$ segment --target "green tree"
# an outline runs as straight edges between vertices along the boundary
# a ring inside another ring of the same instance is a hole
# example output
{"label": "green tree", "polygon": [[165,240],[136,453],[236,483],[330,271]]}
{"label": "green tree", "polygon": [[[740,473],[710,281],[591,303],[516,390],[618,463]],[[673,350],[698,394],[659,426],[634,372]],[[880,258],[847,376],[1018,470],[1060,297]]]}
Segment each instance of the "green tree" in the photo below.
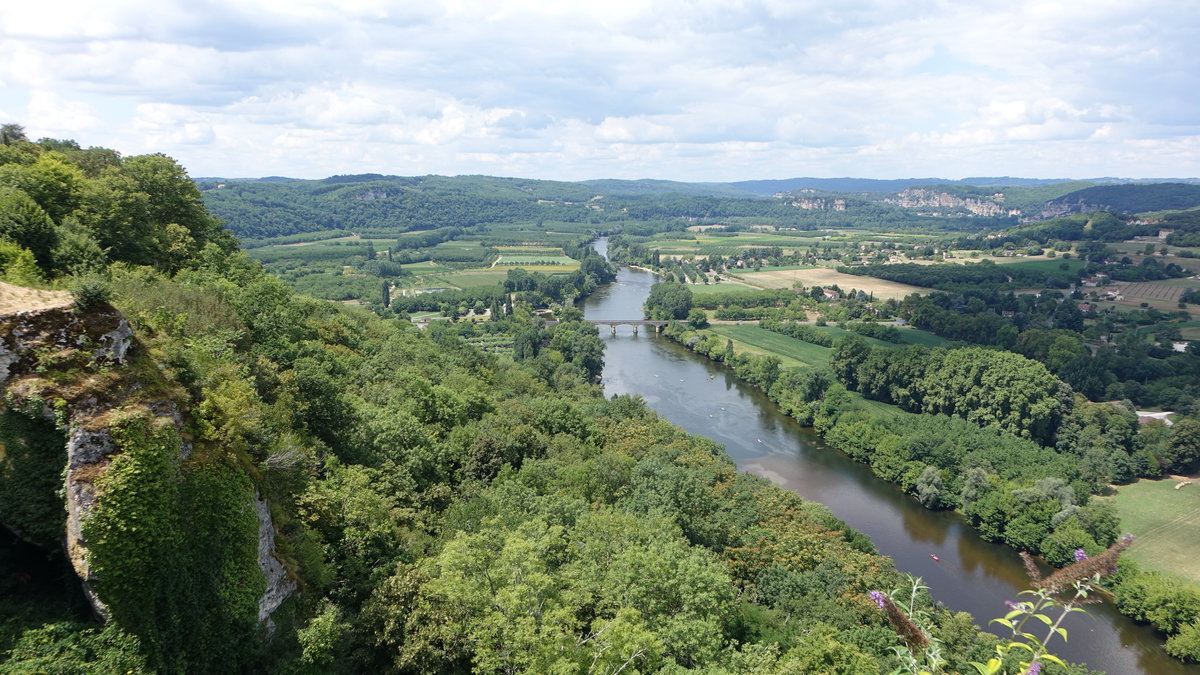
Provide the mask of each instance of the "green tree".
{"label": "green tree", "polygon": [[1193,418],[1182,418],[1171,427],[1170,440],[1164,456],[1160,458],[1165,468],[1172,471],[1181,472],[1191,472],[1200,464],[1200,421]]}
{"label": "green tree", "polygon": [[32,252],[40,267],[45,270],[51,269],[53,261],[52,252],[57,242],[57,234],[52,220],[42,207],[25,192],[16,188],[0,185],[0,238],[7,239]]}
{"label": "green tree", "polygon": [[660,282],[653,285],[644,305],[647,316],[652,319],[676,319],[681,320],[687,318],[693,302],[691,290],[685,285],[677,283]]}

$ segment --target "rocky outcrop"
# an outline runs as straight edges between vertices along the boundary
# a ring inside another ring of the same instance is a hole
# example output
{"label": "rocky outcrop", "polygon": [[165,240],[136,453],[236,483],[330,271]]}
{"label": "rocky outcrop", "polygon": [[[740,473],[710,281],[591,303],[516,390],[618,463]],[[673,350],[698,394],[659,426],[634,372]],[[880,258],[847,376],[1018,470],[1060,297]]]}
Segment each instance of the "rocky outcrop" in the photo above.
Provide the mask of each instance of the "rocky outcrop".
{"label": "rocky outcrop", "polygon": [[846,211],[846,200],[838,198],[816,198],[800,197],[787,202],[790,206],[807,210],[821,210]]}
{"label": "rocky outcrop", "polygon": [[1046,203],[1036,219],[1041,220],[1056,218],[1079,213],[1087,213],[1095,211],[1117,211],[1109,205],[1091,202],[1084,199],[1070,199],[1063,197]]}
{"label": "rocky outcrop", "polygon": [[[125,399],[119,391],[105,391],[102,378],[96,378],[95,368],[100,364],[120,365],[125,362],[133,342],[133,332],[127,320],[112,308],[81,314],[68,305],[8,312],[0,317],[0,387],[4,387],[5,405],[17,405],[26,412],[53,420],[66,431],[67,439],[64,491],[67,515],[64,547],[96,615],[107,620],[108,610],[91,587],[95,579],[89,566],[83,524],[96,502],[95,480],[111,462],[110,456],[118,451],[109,431],[96,421]],[[51,371],[58,377],[44,377]]]}
{"label": "rocky outcrop", "polygon": [[271,614],[297,589],[297,584],[276,556],[275,539],[275,532],[270,512],[269,504],[256,493],[254,497],[254,507],[259,520],[258,561],[266,578],[267,586],[259,601],[258,620],[265,623],[268,635],[273,633],[274,625],[270,618]]}
{"label": "rocky outcrop", "polygon": [[133,332],[126,318],[121,318],[117,328],[101,336],[99,340],[101,346],[93,352],[93,359],[102,363],[119,363],[123,362],[129,349],[132,344]]}
{"label": "rocky outcrop", "polygon": [[[87,522],[99,505],[103,509],[104,493],[96,486],[117,457],[124,451],[113,432],[115,425],[132,417],[150,420],[152,428],[174,427],[179,446],[170,456],[182,467],[194,451],[187,434],[186,397],[144,356],[135,359],[138,342],[129,321],[116,310],[107,306],[82,314],[67,306],[0,313],[0,407],[12,407],[26,414],[53,420],[66,438],[66,463],[63,483],[66,518],[63,545],[96,615],[107,621],[111,612],[93,589],[98,577],[90,561]],[[251,505],[258,517],[257,560],[266,579],[266,589],[258,603],[258,619],[271,628],[270,615],[296,590],[297,584],[277,557],[274,528],[268,504],[255,494]]]}
{"label": "rocky outcrop", "polygon": [[980,216],[1015,216],[1020,215],[1019,209],[1006,209],[1003,205],[1004,193],[997,193],[985,198],[959,197],[946,192],[922,188],[909,188],[898,193],[895,198],[886,198],[883,202],[911,209],[936,209],[921,214],[935,216],[952,215],[956,212],[964,211]]}

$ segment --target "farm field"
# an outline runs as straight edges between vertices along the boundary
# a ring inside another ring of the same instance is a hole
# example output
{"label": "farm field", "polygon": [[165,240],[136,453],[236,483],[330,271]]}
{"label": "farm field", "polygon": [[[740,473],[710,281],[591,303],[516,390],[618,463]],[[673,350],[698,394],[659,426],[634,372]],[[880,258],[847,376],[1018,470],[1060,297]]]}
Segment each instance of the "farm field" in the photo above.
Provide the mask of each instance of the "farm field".
{"label": "farm field", "polygon": [[877,299],[902,298],[913,293],[926,294],[930,289],[870,277],[846,274],[827,268],[780,270],[770,269],[757,272],[738,273],[738,277],[748,283],[765,288],[791,288],[795,282],[807,287],[837,285],[844,290],[855,289],[874,294]]}
{"label": "farm field", "polygon": [[531,270],[541,270],[546,267],[552,267],[561,268],[555,271],[570,271],[578,268],[578,262],[568,256],[562,255],[560,250],[558,255],[510,255],[503,252],[494,264],[495,266],[514,267],[526,267]]}
{"label": "farm field", "polygon": [[[903,338],[902,345],[922,345],[928,347],[937,347],[950,341],[946,339],[925,331],[908,326],[896,326]],[[854,332],[834,326],[815,327],[815,328],[830,335],[835,339],[854,334]],[[893,347],[898,345],[877,339],[863,336],[873,346]]]}
{"label": "farm field", "polygon": [[734,340],[735,349],[763,355],[773,355],[780,358],[782,366],[796,368],[826,367],[831,349],[816,345],[760,328],[756,325],[733,325],[724,324],[711,326],[708,330],[724,338]]}
{"label": "farm field", "polygon": [[[1146,303],[1150,307],[1163,311],[1176,311],[1180,309],[1178,305],[1179,299],[1183,292],[1190,288],[1200,288],[1200,279],[1172,279],[1163,281],[1145,282],[1117,282],[1112,286],[1102,287],[1106,289],[1116,289],[1123,297],[1118,301],[1102,301],[1096,304],[1101,307],[1112,307],[1123,310],[1140,308],[1141,303]],[[1200,316],[1200,308],[1194,305],[1189,305],[1185,308],[1195,317]],[[1082,289],[1086,292],[1093,289]]]}
{"label": "farm field", "polygon": [[422,276],[431,282],[441,286],[461,289],[476,288],[492,286],[502,283],[507,276],[507,269],[466,269],[462,270],[438,273]]}
{"label": "farm field", "polygon": [[1144,568],[1175,574],[1196,583],[1200,583],[1200,539],[1194,535],[1200,524],[1200,481],[1175,490],[1180,481],[1175,479],[1148,480],[1144,479],[1130,485],[1118,486],[1116,496],[1104,499],[1111,499],[1118,512],[1123,529],[1135,535],[1134,543],[1124,555],[1136,561]]}
{"label": "farm field", "polygon": [[756,290],[756,287],[732,280],[724,280],[718,283],[700,284],[692,284],[688,286],[694,296],[700,296],[717,294],[742,290]]}
{"label": "farm field", "polygon": [[[780,357],[781,367],[798,369],[823,368],[828,365],[828,356],[832,349],[819,346],[762,329],[754,325],[716,325],[707,330],[732,341],[736,351]],[[893,417],[901,412],[896,406],[864,398],[856,392],[847,392],[854,401],[848,409],[868,411],[872,416],[882,418]],[[872,340],[873,343],[888,344]]]}
{"label": "farm field", "polygon": [[808,248],[812,246],[829,245],[831,241],[824,239],[824,234],[805,232],[803,236],[754,232],[739,232],[731,236],[717,236],[700,233],[694,239],[663,239],[647,241],[645,246],[658,250],[662,255],[676,256],[689,255],[706,256],[711,254],[726,255],[733,255],[746,248],[762,248],[779,247],[787,252]]}

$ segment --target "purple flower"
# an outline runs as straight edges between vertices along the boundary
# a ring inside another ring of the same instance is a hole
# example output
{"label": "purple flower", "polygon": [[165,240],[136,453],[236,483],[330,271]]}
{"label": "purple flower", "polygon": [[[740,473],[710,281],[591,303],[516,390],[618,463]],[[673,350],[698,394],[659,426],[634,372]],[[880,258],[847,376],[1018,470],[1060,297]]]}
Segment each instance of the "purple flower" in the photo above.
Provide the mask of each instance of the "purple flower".
{"label": "purple flower", "polygon": [[880,609],[884,609],[886,605],[885,596],[882,592],[875,590],[869,592],[871,600],[875,602]]}
{"label": "purple flower", "polygon": [[1039,662],[1032,662],[1027,670],[1025,675],[1039,675],[1042,669],[1042,664]]}
{"label": "purple flower", "polygon": [[1081,562],[1085,560],[1089,559],[1089,557],[1083,549],[1077,549],[1074,553],[1074,558],[1076,562]]}

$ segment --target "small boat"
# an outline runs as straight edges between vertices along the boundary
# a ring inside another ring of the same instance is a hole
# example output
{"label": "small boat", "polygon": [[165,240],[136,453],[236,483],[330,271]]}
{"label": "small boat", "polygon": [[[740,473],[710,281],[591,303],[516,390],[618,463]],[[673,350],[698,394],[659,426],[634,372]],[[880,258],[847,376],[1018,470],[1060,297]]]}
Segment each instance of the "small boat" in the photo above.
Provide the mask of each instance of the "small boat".
{"label": "small boat", "polygon": [[930,555],[931,559],[935,561],[935,562],[939,562],[942,560],[937,555],[931,554]]}

